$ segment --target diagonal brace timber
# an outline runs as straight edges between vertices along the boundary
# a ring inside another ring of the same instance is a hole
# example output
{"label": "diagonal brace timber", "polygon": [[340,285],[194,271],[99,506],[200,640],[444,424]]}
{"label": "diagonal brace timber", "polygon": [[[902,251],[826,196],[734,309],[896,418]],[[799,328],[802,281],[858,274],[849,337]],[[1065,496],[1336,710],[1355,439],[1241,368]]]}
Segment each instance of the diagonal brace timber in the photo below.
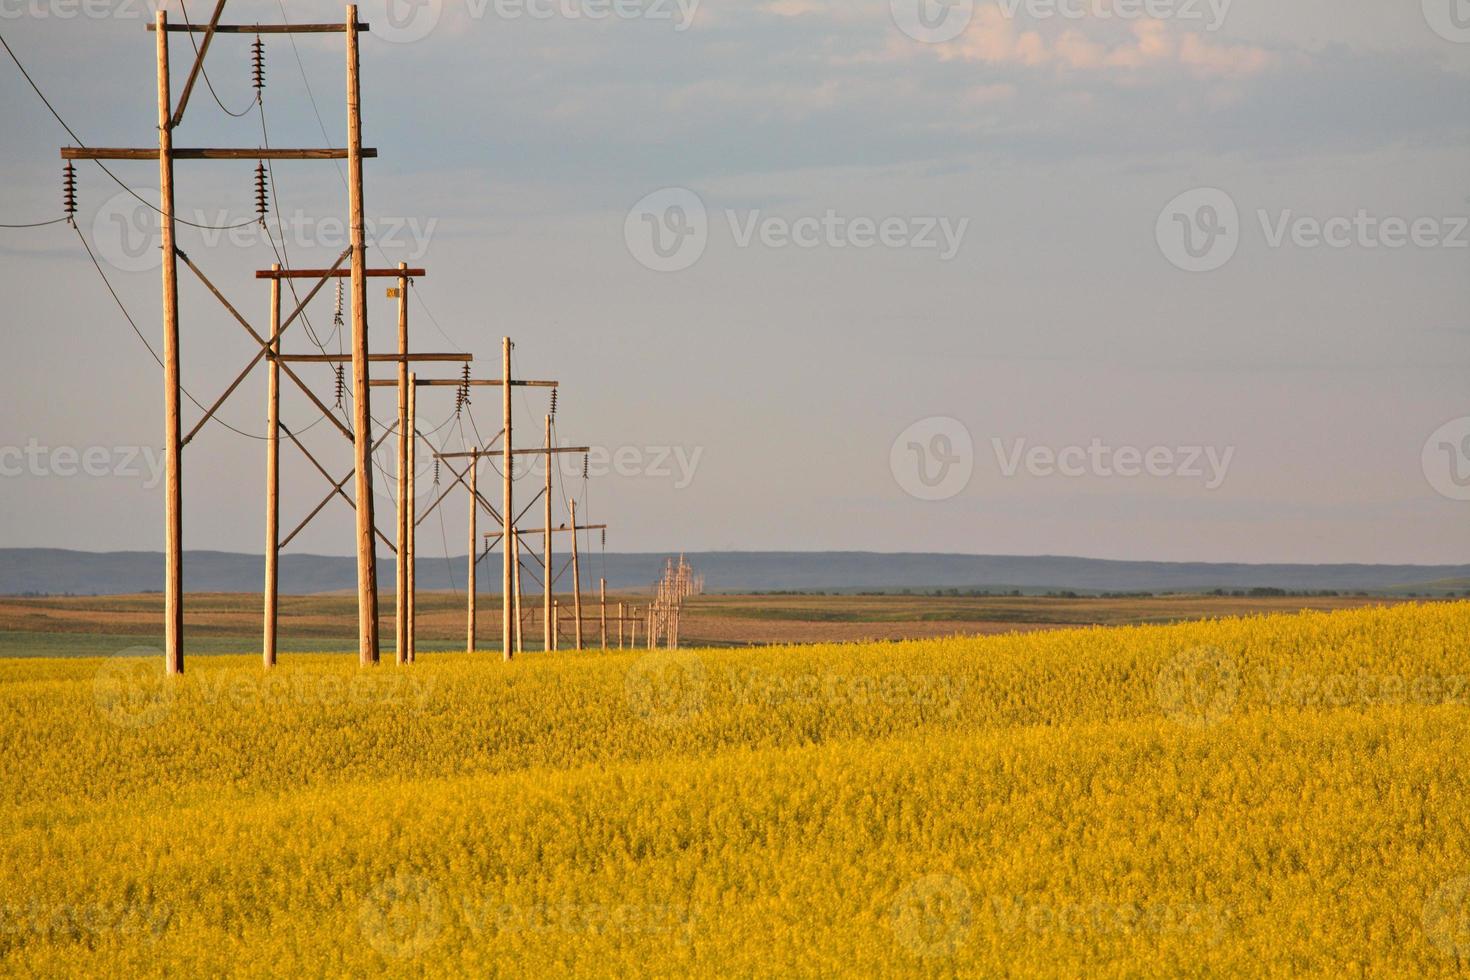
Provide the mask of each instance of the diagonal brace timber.
{"label": "diagonal brace timber", "polygon": [[[261,361],[271,355],[271,344],[258,333],[182,250],[175,249],[176,253],[233,317],[261,347],[246,367],[227,388],[183,440],[183,445],[188,445]],[[351,433],[286,364],[282,363],[281,368],[286,374],[348,439],[353,438]],[[283,334],[304,310],[306,306],[326,284],[327,280],[324,276],[298,305],[291,315],[281,326],[279,333]],[[349,248],[340,255],[334,268],[341,265],[351,252]]]}
{"label": "diagonal brace timber", "polygon": [[[284,548],[316,515],[334,497],[341,496],[355,511],[356,507],[354,499],[346,494],[343,488],[353,474],[349,474],[340,480],[334,480],[330,474],[315,457],[284,424],[280,428],[333,487],[325,499],[287,538],[280,547]],[[373,528],[379,539],[396,555],[396,549],[379,528]],[[387,429],[372,447],[375,451],[381,444],[395,429],[396,425]]]}
{"label": "diagonal brace timber", "polygon": [[[440,494],[425,512],[415,523],[415,527],[420,526],[446,498],[453,489],[455,484],[464,485],[468,491],[469,487],[464,478],[469,471],[468,465],[464,471],[456,471],[452,465],[446,464],[446,468],[455,476],[455,480],[442,490]],[[482,494],[476,492],[476,496],[484,510],[493,517],[496,522],[503,523],[502,519],[499,513]]]}
{"label": "diagonal brace timber", "polygon": [[214,37],[227,0],[218,0],[208,24],[203,32],[204,36],[198,48],[194,62],[179,98],[178,103],[170,122],[170,128],[177,128],[180,124],[192,92],[202,68],[204,60]]}

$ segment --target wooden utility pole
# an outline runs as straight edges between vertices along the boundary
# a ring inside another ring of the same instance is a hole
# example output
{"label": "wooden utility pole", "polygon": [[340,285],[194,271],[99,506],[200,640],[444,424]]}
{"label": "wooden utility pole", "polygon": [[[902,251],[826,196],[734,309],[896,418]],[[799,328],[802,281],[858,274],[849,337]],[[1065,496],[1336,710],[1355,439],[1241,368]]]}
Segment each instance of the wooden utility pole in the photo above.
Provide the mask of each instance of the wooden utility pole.
{"label": "wooden utility pole", "polygon": [[[502,467],[502,545],[504,553],[502,583],[502,648],[504,661],[512,660],[515,625],[512,621],[512,566],[511,531],[515,517],[513,495],[513,432],[511,359],[512,343],[510,337],[504,337],[502,347],[502,432],[503,446]],[[472,499],[472,509],[477,503]]]}
{"label": "wooden utility pole", "polygon": [[550,651],[555,652],[559,649],[559,633],[560,629],[559,608],[559,603],[553,599],[551,643]]}
{"label": "wooden utility pole", "polygon": [[[264,594],[263,663],[266,668],[272,668],[277,662],[278,598],[279,589],[278,572],[279,540],[279,430],[280,426],[279,363],[272,357],[268,364],[266,520],[266,545]],[[271,281],[270,306],[270,324],[271,354],[280,355],[281,284],[278,278]],[[281,265],[273,263],[272,270],[279,271]]]}
{"label": "wooden utility pole", "polygon": [[467,583],[467,653],[474,653],[476,646],[476,571],[478,558],[477,531],[477,517],[479,506],[477,486],[478,457],[472,457],[468,475],[469,483],[469,541]]}
{"label": "wooden utility pole", "polygon": [[[553,597],[552,535],[547,533],[543,535],[543,610],[546,617],[543,650],[552,650],[552,629],[551,620]],[[552,452],[552,415],[548,414],[545,417],[545,478],[543,508],[544,516],[543,529],[550,529],[552,525],[552,469],[555,456]]]}
{"label": "wooden utility pole", "polygon": [[410,435],[407,457],[407,535],[405,552],[402,558],[406,566],[407,595],[405,604],[407,622],[406,635],[408,663],[414,663],[416,659],[416,480],[417,438],[416,424],[417,378],[416,372],[410,372],[407,396],[407,419]]}
{"label": "wooden utility pole", "polygon": [[514,571],[514,608],[516,623],[516,654],[522,653],[524,645],[524,631],[522,619],[521,557],[520,542],[520,533],[512,527],[511,536],[515,558]]}
{"label": "wooden utility pole", "polygon": [[607,616],[606,593],[606,582],[605,577],[599,577],[600,618],[600,649],[607,650]]}
{"label": "wooden utility pole", "polygon": [[572,544],[571,553],[573,577],[575,628],[575,638],[576,650],[580,652],[584,649],[583,638],[583,615],[580,582],[579,555],[575,500],[571,499],[569,503],[572,532]]}
{"label": "wooden utility pole", "polygon": [[349,208],[350,220],[352,329],[351,333],[354,412],[354,448],[359,617],[359,658],[363,667],[379,662],[378,605],[372,462],[372,426],[369,379],[365,236],[357,6],[350,3],[346,9],[346,40]]}
{"label": "wooden utility pole", "polygon": [[625,603],[621,602],[618,605],[618,647],[620,650],[624,649],[624,623],[626,619]]}
{"label": "wooden utility pole", "polygon": [[410,477],[408,468],[409,446],[414,437],[409,421],[408,302],[407,264],[400,261],[398,285],[398,352],[404,359],[398,363],[398,382],[397,524],[395,564],[395,633],[396,661],[400,666],[408,662],[408,552],[408,540],[411,521],[409,514],[407,488]]}
{"label": "wooden utility pole", "polygon": [[183,633],[182,522],[182,447],[178,293],[175,233],[173,133],[167,13],[160,9],[155,15],[157,64],[158,146],[161,215],[163,354],[165,381],[165,465],[166,469],[165,560],[165,639],[166,669],[169,674],[181,674],[184,669]]}

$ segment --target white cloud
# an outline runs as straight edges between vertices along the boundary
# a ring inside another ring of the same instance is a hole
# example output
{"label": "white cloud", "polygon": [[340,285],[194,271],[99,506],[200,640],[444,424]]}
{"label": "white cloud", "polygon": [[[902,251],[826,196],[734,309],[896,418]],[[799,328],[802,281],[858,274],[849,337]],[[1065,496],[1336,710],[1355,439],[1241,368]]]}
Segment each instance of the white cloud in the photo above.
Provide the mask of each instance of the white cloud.
{"label": "white cloud", "polygon": [[[1096,30],[1070,25],[1050,39],[1037,29],[1022,29],[997,6],[979,7],[969,29],[955,41],[933,48],[941,60],[1030,67],[1053,66],[1074,71],[1100,72],[1115,76],[1180,66],[1201,77],[1240,77],[1258,74],[1273,65],[1273,55],[1262,47],[1246,44],[1218,43],[1199,33],[1182,30],[1161,20],[1151,19],[1133,23],[1127,36],[1114,42],[1098,37]],[[920,54],[929,49],[910,47],[910,54]]]}

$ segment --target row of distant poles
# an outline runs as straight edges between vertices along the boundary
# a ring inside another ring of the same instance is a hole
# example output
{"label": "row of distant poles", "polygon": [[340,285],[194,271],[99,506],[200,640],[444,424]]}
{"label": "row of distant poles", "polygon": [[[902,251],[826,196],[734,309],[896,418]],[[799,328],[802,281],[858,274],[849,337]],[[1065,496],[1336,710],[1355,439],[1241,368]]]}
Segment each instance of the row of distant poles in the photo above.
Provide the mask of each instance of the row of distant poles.
{"label": "row of distant poles", "polygon": [[681,613],[686,599],[704,593],[704,576],[695,573],[681,553],[677,562],[667,558],[663,575],[654,588],[654,600],[647,610],[647,635],[649,648],[663,646],[672,649],[679,647]]}
{"label": "row of distant poles", "polygon": [[[500,526],[503,556],[502,651],[507,660],[523,646],[520,625],[520,536],[541,534],[546,649],[555,649],[558,619],[553,594],[552,539],[557,532],[572,534],[576,646],[583,648],[580,574],[575,545],[579,530],[605,530],[605,525],[578,525],[573,500],[569,522],[553,528],[551,462],[556,455],[588,452],[587,447],[554,447],[552,437],[556,382],[512,379],[510,338],[503,339],[501,377],[481,380],[471,377],[472,354],[410,352],[408,298],[413,283],[428,273],[400,262],[396,267],[372,268],[367,265],[362,160],[377,157],[377,150],[362,146],[358,41],[368,25],[357,20],[357,6],[348,5],[344,23],[221,25],[226,0],[218,0],[207,24],[171,24],[162,10],[148,28],[156,33],[158,146],[141,148],[65,147],[68,215],[75,214],[74,160],[156,160],[159,166],[165,432],[165,667],[171,675],[184,670],[183,521],[183,451],[263,360],[267,367],[266,551],[263,662],[269,668],[277,662],[280,552],[334,499],[343,499],[355,510],[360,664],[380,662],[376,541],[393,551],[396,567],[396,656],[401,665],[416,660],[415,529],[458,484],[469,491],[471,517],[468,596],[468,647],[475,646],[476,522],[482,509]],[[256,160],[256,206],[261,225],[267,212],[266,167],[276,160],[346,160],[350,237],[348,246],[328,268],[294,269],[279,261],[255,276],[270,282],[270,323],[264,331],[257,329],[176,243],[174,162],[180,160]],[[252,77],[263,121],[264,35],[343,33],[346,39],[347,131],[346,148],[179,148],[173,142],[198,78],[213,40],[221,35],[252,35]],[[182,426],[178,274],[181,262],[260,348],[208,409],[186,435]],[[474,385],[502,388],[502,429],[489,444],[466,453],[433,453],[436,467],[447,464],[454,477],[424,514],[418,514],[415,472],[420,441],[428,444],[417,420],[419,388],[452,387],[457,390],[456,412],[463,409]],[[337,353],[286,354],[281,340],[328,282],[337,282],[337,318],[341,324],[343,282],[347,282],[351,320],[349,353]],[[353,448],[353,471],[337,479],[280,418],[281,377],[295,385]],[[325,497],[287,536],[280,533],[280,435],[284,434],[331,486]],[[511,389],[541,386],[552,390],[552,411],[546,415],[546,444],[535,449],[514,448]],[[545,454],[547,481],[531,504],[544,497],[542,529],[519,530],[515,508],[513,464],[517,455]],[[398,350],[393,355],[368,353],[367,280],[374,278],[395,281],[387,295],[397,299]],[[383,534],[375,519],[373,476],[375,450],[397,434],[397,517],[394,537]],[[176,105],[171,92],[169,34],[198,35],[193,63]],[[327,406],[291,365],[329,363],[336,369],[336,406]],[[374,436],[370,396],[373,387],[395,387],[398,397],[396,422]],[[479,461],[499,456],[503,494],[498,510],[478,491]],[[458,362],[460,377],[420,378],[413,365]],[[352,411],[346,421],[337,417],[347,385],[342,371],[350,364]],[[395,378],[371,378],[370,367],[378,362],[396,365]],[[283,317],[283,282],[289,286],[295,307]],[[601,583],[604,647],[607,636],[605,580]],[[295,287],[298,280],[310,284],[303,297]],[[456,459],[468,459],[463,471],[453,468]],[[621,607],[617,621],[620,634],[626,613]]]}

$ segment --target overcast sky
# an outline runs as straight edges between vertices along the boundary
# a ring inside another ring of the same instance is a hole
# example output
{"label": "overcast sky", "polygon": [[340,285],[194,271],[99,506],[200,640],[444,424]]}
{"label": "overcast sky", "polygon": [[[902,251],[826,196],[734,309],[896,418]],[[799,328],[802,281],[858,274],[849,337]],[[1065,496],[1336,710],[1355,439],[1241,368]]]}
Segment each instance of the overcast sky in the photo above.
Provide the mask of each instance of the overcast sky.
{"label": "overcast sky", "polygon": [[[1461,0],[1000,0],[480,0],[362,5],[364,119],[373,264],[423,264],[410,319],[417,350],[473,353],[477,375],[498,377],[500,337],[515,338],[517,373],[560,381],[559,441],[597,447],[586,487],[578,459],[563,486],[590,518],[611,524],[608,550],[912,550],[1180,560],[1470,562],[1470,465],[1470,116],[1470,5]],[[7,355],[0,359],[0,546],[160,549],[163,499],[150,470],[162,438],[162,374],[120,313],[71,227],[1,230]],[[0,31],[63,117],[90,145],[156,144],[152,9],[140,0],[0,0]],[[185,450],[187,548],[261,551],[265,375],[260,369],[234,395],[214,424]],[[265,132],[274,147],[344,143],[342,35],[266,38]],[[150,343],[160,338],[156,232],[149,212],[91,164],[78,167],[78,227]],[[44,221],[61,215],[58,147],[71,141],[12,65],[0,60],[0,224]],[[271,230],[295,266],[326,265],[343,248],[344,170],[329,161],[276,164]],[[223,35],[210,48],[208,81],[195,90],[175,145],[260,146],[263,119],[251,106],[248,37]],[[183,377],[192,396],[209,405],[257,348],[197,282],[181,282]],[[263,330],[269,293],[250,273],[276,260],[271,238],[252,226],[228,233],[182,228],[180,245]],[[253,161],[178,164],[179,212],[202,225],[236,225],[253,217]],[[482,389],[459,421],[451,389],[424,393],[420,421],[449,450],[489,439],[499,427],[498,395]],[[293,528],[330,487],[287,443],[282,524]],[[336,501],[290,550],[351,554],[351,511]],[[421,527],[420,554],[464,553],[463,494]],[[339,477],[351,469],[347,442],[321,421],[302,438]],[[517,394],[517,444],[540,444],[545,392]],[[372,345],[392,349],[394,301],[369,288]],[[308,306],[314,339],[336,352],[330,290]],[[279,3],[233,0],[226,22],[281,22]],[[156,202],[156,166],[120,162],[116,175]],[[321,414],[287,384],[285,423],[302,430]],[[291,21],[341,20],[340,5],[292,1]],[[332,405],[332,370],[311,364],[297,370]],[[172,44],[176,93],[193,53],[179,34]],[[379,479],[381,523],[391,528],[391,486]],[[312,336],[293,326],[287,350],[313,352]],[[380,388],[373,414],[390,420],[395,396]]]}

